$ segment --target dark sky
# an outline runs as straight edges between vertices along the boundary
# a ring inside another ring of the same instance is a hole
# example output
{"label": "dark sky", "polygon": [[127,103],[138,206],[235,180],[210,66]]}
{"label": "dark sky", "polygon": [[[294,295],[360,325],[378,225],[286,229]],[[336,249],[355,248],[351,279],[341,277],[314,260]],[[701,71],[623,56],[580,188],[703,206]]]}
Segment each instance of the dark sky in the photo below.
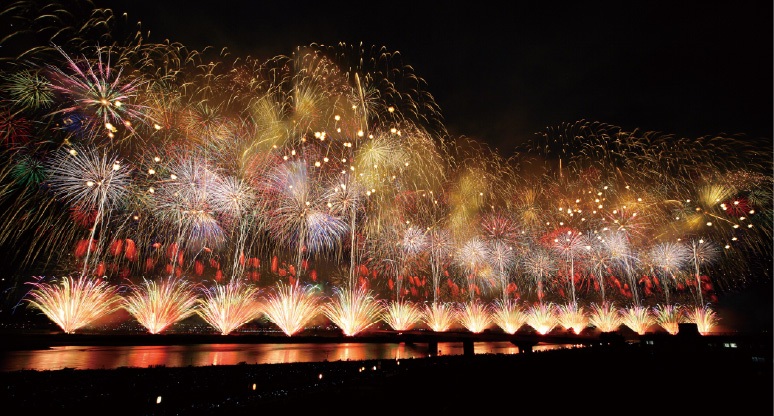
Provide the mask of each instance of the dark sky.
{"label": "dark sky", "polygon": [[373,44],[402,52],[403,57],[428,84],[428,88],[442,108],[447,126],[453,135],[467,135],[487,142],[509,154],[514,144],[547,126],[584,119],[601,121],[631,129],[654,130],[691,137],[725,132],[772,138],[772,80],[773,20],[772,1],[586,2],[544,2],[504,6],[474,1],[455,7],[448,2],[324,2],[272,1],[181,1],[95,0],[97,6],[128,12],[130,19],[142,21],[154,42],[168,38],[194,48],[227,46],[235,53],[265,58],[294,51],[295,47],[312,43],[334,44],[339,42]]}

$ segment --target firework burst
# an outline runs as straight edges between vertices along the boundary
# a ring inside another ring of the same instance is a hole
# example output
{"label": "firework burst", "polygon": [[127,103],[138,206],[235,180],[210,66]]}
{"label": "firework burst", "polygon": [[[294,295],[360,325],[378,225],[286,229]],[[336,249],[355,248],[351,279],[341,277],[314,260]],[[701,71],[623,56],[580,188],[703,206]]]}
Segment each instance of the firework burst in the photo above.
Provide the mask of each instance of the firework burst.
{"label": "firework burst", "polygon": [[697,326],[699,333],[703,335],[707,335],[711,333],[714,328],[717,324],[719,320],[715,312],[705,305],[706,306],[693,308],[686,310],[686,315],[688,322],[695,323]]}
{"label": "firework burst", "polygon": [[319,298],[315,293],[315,289],[311,286],[304,287],[299,285],[298,282],[294,285],[288,285],[280,282],[271,292],[267,297],[264,303],[264,312],[269,320],[279,327],[287,336],[291,336],[296,333],[304,329],[305,325],[319,313]]}
{"label": "firework burst", "polygon": [[601,304],[591,304],[591,313],[589,318],[589,322],[603,332],[612,332],[617,330],[623,322],[621,314],[618,311],[613,303],[604,302]]}
{"label": "firework burst", "polygon": [[425,306],[423,317],[425,323],[433,332],[444,332],[450,329],[456,318],[456,313],[454,309],[450,304],[444,303],[434,303]]}
{"label": "firework burst", "polygon": [[323,313],[343,331],[344,335],[349,336],[353,336],[364,331],[377,322],[378,318],[382,312],[382,308],[374,298],[372,293],[363,286],[359,285],[355,288],[336,289],[333,297],[328,303],[323,306]]}
{"label": "firework burst", "polygon": [[517,306],[515,302],[508,300],[504,302],[498,299],[492,308],[491,315],[493,322],[501,328],[505,332],[509,334],[514,334],[527,322],[527,315]]}
{"label": "firework burst", "polygon": [[539,334],[544,335],[550,332],[558,323],[556,312],[556,306],[552,303],[540,303],[528,309],[526,323],[538,332]]}
{"label": "firework burst", "polygon": [[566,305],[559,305],[557,309],[557,318],[559,325],[574,332],[574,333],[579,334],[588,324],[589,320],[585,313],[583,308],[573,304],[568,304]]}
{"label": "firework burst", "polygon": [[261,313],[261,307],[256,298],[259,289],[234,279],[224,285],[216,284],[204,292],[204,298],[199,300],[199,307],[195,312],[209,324],[223,335],[227,335],[248,322],[256,318]]}
{"label": "firework burst", "polygon": [[104,63],[102,51],[98,54],[96,65],[92,65],[85,58],[79,62],[75,61],[61,49],[59,50],[66,60],[69,72],[64,71],[58,67],[50,66],[52,82],[47,86],[53,91],[66,97],[71,101],[65,107],[54,112],[56,114],[78,113],[87,116],[84,128],[89,137],[96,136],[99,131],[106,131],[109,138],[113,139],[118,127],[125,127],[132,130],[132,119],[144,121],[143,107],[133,103],[137,93],[138,81],[124,82],[121,78],[123,68],[116,72],[111,66],[108,53],[108,60]]}
{"label": "firework burst", "polygon": [[483,332],[491,323],[491,317],[485,305],[476,301],[463,304],[458,309],[457,318],[462,325],[471,332],[476,333]]}
{"label": "firework burst", "polygon": [[679,328],[679,324],[685,322],[684,313],[683,309],[679,306],[675,305],[658,305],[652,310],[655,317],[655,322],[663,328],[670,334],[674,335],[678,333]]}
{"label": "firework burst", "polygon": [[185,280],[171,278],[156,282],[145,279],[141,285],[131,287],[132,292],[123,300],[123,307],[152,334],[159,334],[174,323],[182,320],[194,314],[197,297],[193,285]]}
{"label": "firework burst", "polygon": [[421,320],[422,316],[421,310],[413,303],[406,301],[392,301],[384,309],[382,320],[388,324],[394,331],[405,331],[411,329],[415,324]]}
{"label": "firework burst", "polygon": [[641,306],[634,306],[620,311],[622,318],[622,323],[640,335],[642,335],[653,325],[655,321],[649,309]]}
{"label": "firework burst", "polygon": [[35,288],[30,293],[29,305],[39,310],[55,323],[66,333],[71,333],[118,309],[120,305],[120,297],[117,293],[117,289],[101,279],[96,279],[83,276],[79,278],[65,277],[51,283],[30,282]]}

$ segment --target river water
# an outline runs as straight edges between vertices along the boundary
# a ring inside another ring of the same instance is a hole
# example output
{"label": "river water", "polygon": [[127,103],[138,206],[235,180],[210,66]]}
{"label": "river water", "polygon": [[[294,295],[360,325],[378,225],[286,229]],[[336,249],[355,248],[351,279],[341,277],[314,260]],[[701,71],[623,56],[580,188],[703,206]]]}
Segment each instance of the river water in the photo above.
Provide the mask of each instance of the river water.
{"label": "river water", "polygon": [[[65,368],[84,369],[111,369],[121,367],[135,367],[164,366],[168,367],[220,365],[281,363],[379,359],[399,359],[424,357],[428,355],[427,344],[381,343],[341,343],[321,344],[300,343],[296,344],[207,344],[152,346],[61,346],[48,349],[0,352],[0,371],[15,371],[24,369],[45,370],[57,370]],[[514,355],[520,350],[510,342],[477,342],[474,347],[475,354],[497,353]],[[439,355],[463,355],[462,342],[438,343]],[[563,345],[536,345],[532,351],[538,351],[566,347]]]}

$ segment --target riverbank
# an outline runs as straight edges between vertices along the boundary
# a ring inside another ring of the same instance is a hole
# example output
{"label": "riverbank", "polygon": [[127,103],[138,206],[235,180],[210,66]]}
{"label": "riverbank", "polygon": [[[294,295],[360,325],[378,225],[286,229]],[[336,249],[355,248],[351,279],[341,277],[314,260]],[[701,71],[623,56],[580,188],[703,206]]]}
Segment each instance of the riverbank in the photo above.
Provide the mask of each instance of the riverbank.
{"label": "riverbank", "polygon": [[712,414],[749,409],[761,414],[772,414],[772,365],[770,348],[767,357],[736,348],[693,348],[624,343],[619,345],[507,355],[446,356],[414,359],[166,368],[122,368],[115,370],[22,371],[1,373],[3,408],[33,414],[207,414],[251,415],[278,412],[285,414],[353,414],[419,413],[452,414],[473,411],[484,413],[531,410],[550,413],[589,411],[606,414],[637,414],[647,409],[668,414],[683,412]]}

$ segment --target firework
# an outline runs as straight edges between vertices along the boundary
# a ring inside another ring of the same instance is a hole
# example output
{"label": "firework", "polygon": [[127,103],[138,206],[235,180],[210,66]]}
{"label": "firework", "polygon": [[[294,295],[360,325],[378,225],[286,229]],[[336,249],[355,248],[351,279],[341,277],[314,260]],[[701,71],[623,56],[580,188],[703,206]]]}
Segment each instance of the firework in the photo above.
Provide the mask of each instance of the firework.
{"label": "firework", "polygon": [[140,286],[132,286],[132,292],[123,300],[123,307],[133,316],[152,334],[159,334],[174,323],[182,320],[194,314],[197,297],[192,284],[184,280],[169,278],[158,283],[150,280],[144,280]]}
{"label": "firework", "polygon": [[405,301],[395,301],[389,303],[384,309],[384,313],[382,319],[385,322],[395,331],[405,331],[411,329],[415,324],[421,320],[422,316],[421,310],[413,303]]}
{"label": "firework", "polygon": [[510,300],[504,302],[498,299],[492,308],[491,315],[493,322],[501,328],[505,332],[509,334],[514,334],[527,322],[527,316],[516,304],[516,303]]}
{"label": "firework", "polygon": [[589,320],[584,311],[583,308],[573,304],[569,304],[565,305],[559,305],[557,309],[557,320],[560,325],[567,329],[571,329],[574,333],[579,334],[588,324]]}
{"label": "firework", "polygon": [[575,262],[577,257],[582,254],[586,244],[586,240],[582,233],[572,230],[568,230],[565,232],[558,232],[553,240],[553,248],[562,256],[569,260],[569,267],[568,271],[571,284],[572,303],[577,306],[576,295],[575,272]]}
{"label": "firework", "polygon": [[700,239],[697,241],[691,241],[691,247],[692,261],[695,268],[695,275],[697,287],[696,292],[700,305],[703,305],[702,282],[700,276],[700,267],[704,265],[708,265],[715,262],[718,256],[718,249],[713,243]]}
{"label": "firework", "polygon": [[423,320],[430,329],[435,332],[444,332],[450,329],[456,318],[456,313],[454,309],[450,304],[442,303],[431,303],[433,304],[426,305],[424,311]]}
{"label": "firework", "polygon": [[620,311],[622,318],[622,323],[640,335],[642,335],[647,331],[649,327],[653,325],[655,321],[648,308],[640,306],[634,306]]}
{"label": "firework", "polygon": [[255,298],[258,292],[257,288],[245,284],[235,279],[224,285],[216,284],[204,292],[204,298],[199,300],[199,307],[195,312],[209,324],[223,335],[227,335],[241,326],[256,318],[260,312],[261,307]]}
{"label": "firework", "polygon": [[296,333],[304,329],[305,325],[319,313],[319,299],[315,293],[315,289],[311,286],[304,287],[299,285],[297,281],[295,285],[287,285],[281,282],[271,291],[264,303],[264,312],[269,320],[278,326],[287,336],[291,336]]}
{"label": "firework", "polygon": [[665,275],[662,279],[662,283],[665,291],[666,303],[669,304],[669,292],[670,282],[674,285],[675,276],[690,260],[691,254],[687,247],[683,244],[666,242],[655,246],[651,249],[650,256],[651,262],[657,267],[663,270]]}
{"label": "firework", "polygon": [[51,283],[30,282],[35,288],[30,293],[29,305],[39,310],[60,327],[66,333],[71,333],[118,309],[120,305],[120,298],[117,294],[117,289],[101,279],[96,279],[83,276],[79,278],[65,277]]}
{"label": "firework", "polygon": [[[201,53],[176,44],[148,42],[147,36],[113,29],[102,20],[110,11],[65,15],[63,9],[15,7],[3,11],[10,21],[33,22],[4,38],[10,52],[30,43],[16,59],[0,59],[0,159],[0,205],[6,207],[6,221],[0,222],[0,243],[29,270],[129,278],[192,275],[205,282],[230,278],[312,280],[334,294],[340,317],[375,299],[394,299],[386,318],[402,328],[413,314],[404,297],[423,303],[424,320],[435,331],[447,330],[458,313],[440,300],[495,300],[492,316],[509,333],[521,320],[512,298],[536,295],[537,331],[551,331],[555,310],[542,302],[562,300],[562,325],[582,329],[581,305],[602,298],[590,318],[599,329],[614,330],[617,318],[610,302],[657,305],[666,316],[672,302],[717,302],[714,285],[731,290],[754,277],[762,259],[771,258],[772,214],[771,145],[729,136],[686,138],[583,121],[552,126],[524,143],[510,159],[468,138],[449,138],[427,85],[396,55],[377,47],[311,45],[268,60],[213,55],[209,64],[202,64]],[[317,306],[307,288],[276,288],[267,300],[277,303],[273,321],[289,334],[299,331]],[[317,277],[319,269],[343,270],[347,262],[349,276]],[[30,35],[53,32],[61,50]],[[346,317],[348,327],[375,320],[371,317]],[[358,295],[355,286],[369,287],[369,295]]]}
{"label": "firework", "polygon": [[[97,228],[105,215],[110,215],[116,205],[128,192],[129,173],[127,168],[120,163],[118,159],[92,149],[73,148],[66,152],[62,151],[48,168],[48,181],[53,190],[66,202],[80,209],[97,210],[91,229],[90,240],[94,240]],[[91,250],[90,245],[84,260],[83,275],[87,274]]]}
{"label": "firework", "polygon": [[556,313],[556,306],[552,303],[541,303],[528,309],[526,323],[538,332],[539,334],[544,335],[550,332],[558,323]]}
{"label": "firework", "polygon": [[679,306],[673,305],[657,305],[653,310],[653,315],[654,313],[656,323],[666,330],[670,334],[674,335],[678,333],[679,328],[679,324],[685,321],[683,309]]}
{"label": "firework", "polygon": [[487,309],[486,306],[479,302],[474,301],[472,302],[463,304],[458,309],[457,318],[462,325],[471,332],[476,333],[483,332],[491,323],[491,318]]}
{"label": "firework", "polygon": [[549,254],[548,252],[541,250],[535,250],[530,252],[524,260],[524,265],[527,272],[536,280],[537,292],[537,297],[541,304],[544,297],[544,278],[552,273],[556,268],[556,264],[553,258]]}
{"label": "firework", "polygon": [[456,259],[460,265],[466,272],[468,290],[470,298],[470,302],[473,302],[475,282],[477,274],[482,266],[489,260],[489,254],[486,245],[479,239],[475,238],[465,242],[456,252]]}
{"label": "firework", "polygon": [[90,137],[97,135],[99,131],[104,131],[109,138],[113,139],[118,127],[125,127],[132,130],[132,120],[139,120],[144,122],[143,107],[136,105],[133,101],[137,94],[138,81],[123,82],[121,78],[122,68],[116,72],[111,66],[108,52],[108,60],[104,63],[102,51],[98,54],[96,65],[92,65],[84,58],[81,62],[76,62],[62,50],[58,49],[66,60],[69,73],[55,66],[49,66],[53,80],[48,86],[52,91],[62,94],[70,100],[65,107],[54,112],[54,114],[66,114],[76,112],[87,116],[85,130]]}
{"label": "firework", "polygon": [[363,286],[358,285],[354,288],[336,289],[333,297],[327,304],[323,306],[323,313],[343,331],[344,335],[349,336],[354,336],[375,324],[383,309],[374,298],[372,293]]}
{"label": "firework", "polygon": [[719,320],[715,312],[705,305],[706,306],[690,308],[686,311],[686,315],[688,322],[695,323],[697,326],[699,333],[703,335],[707,335],[711,333],[713,329],[717,324]]}
{"label": "firework", "polygon": [[612,332],[617,330],[623,322],[621,315],[612,303],[605,302],[601,304],[592,304],[591,307],[592,311],[589,318],[589,322],[603,332]]}
{"label": "firework", "polygon": [[47,80],[37,72],[26,70],[12,73],[5,77],[5,88],[11,101],[14,102],[16,107],[34,111],[40,109],[45,109],[52,105],[54,101],[54,96],[51,90],[48,86]]}

